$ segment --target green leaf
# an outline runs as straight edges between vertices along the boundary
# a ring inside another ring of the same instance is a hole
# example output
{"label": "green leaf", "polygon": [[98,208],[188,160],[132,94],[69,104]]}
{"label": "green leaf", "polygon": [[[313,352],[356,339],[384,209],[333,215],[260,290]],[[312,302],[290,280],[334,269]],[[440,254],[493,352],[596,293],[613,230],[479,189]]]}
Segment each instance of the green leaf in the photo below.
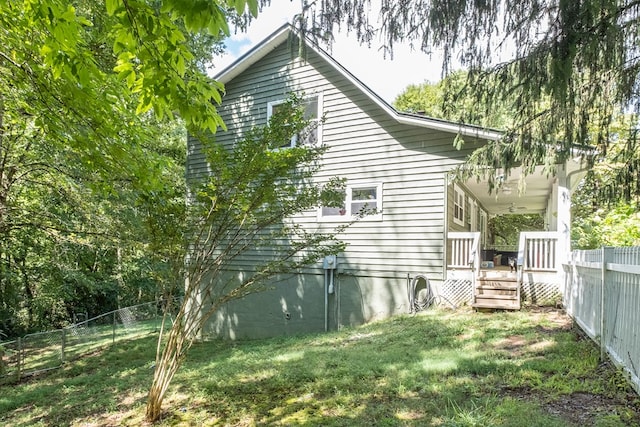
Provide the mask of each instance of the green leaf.
{"label": "green leaf", "polygon": [[246,4],[246,0],[235,0],[235,9],[238,14],[242,14],[244,12]]}
{"label": "green leaf", "polygon": [[453,144],[456,150],[460,150],[462,149],[464,145],[464,141],[463,137],[459,134],[457,134],[454,140],[454,142]]}
{"label": "green leaf", "polygon": [[258,4],[258,0],[248,0],[249,10],[253,17],[257,17],[258,15],[259,9]]}
{"label": "green leaf", "polygon": [[106,9],[108,14],[112,16],[113,16],[116,11],[121,5],[121,4],[119,0],[105,0]]}

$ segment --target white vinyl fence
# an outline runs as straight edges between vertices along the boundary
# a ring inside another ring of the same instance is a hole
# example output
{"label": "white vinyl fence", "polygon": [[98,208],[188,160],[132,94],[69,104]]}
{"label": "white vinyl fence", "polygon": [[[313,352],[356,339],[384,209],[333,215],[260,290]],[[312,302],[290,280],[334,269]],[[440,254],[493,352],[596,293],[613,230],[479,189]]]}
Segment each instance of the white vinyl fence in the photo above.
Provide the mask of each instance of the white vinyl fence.
{"label": "white vinyl fence", "polygon": [[612,360],[626,372],[635,390],[640,394],[640,247],[632,247],[618,248],[606,247],[598,250],[574,251],[570,263],[564,266],[565,275],[564,302],[567,312],[586,333],[600,345],[602,355],[608,354]]}

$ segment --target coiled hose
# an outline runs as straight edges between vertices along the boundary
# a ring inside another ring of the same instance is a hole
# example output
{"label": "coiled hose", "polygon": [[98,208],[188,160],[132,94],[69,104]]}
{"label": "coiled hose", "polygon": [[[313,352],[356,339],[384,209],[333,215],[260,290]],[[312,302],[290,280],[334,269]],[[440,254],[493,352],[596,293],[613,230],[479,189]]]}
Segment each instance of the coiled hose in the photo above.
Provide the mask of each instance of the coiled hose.
{"label": "coiled hose", "polygon": [[[411,315],[430,307],[438,299],[444,299],[454,311],[458,307],[446,298],[440,295],[436,295],[427,276],[423,274],[418,274],[411,280],[410,275],[407,273],[407,288],[409,303],[409,311]],[[421,282],[425,285],[420,286]]]}

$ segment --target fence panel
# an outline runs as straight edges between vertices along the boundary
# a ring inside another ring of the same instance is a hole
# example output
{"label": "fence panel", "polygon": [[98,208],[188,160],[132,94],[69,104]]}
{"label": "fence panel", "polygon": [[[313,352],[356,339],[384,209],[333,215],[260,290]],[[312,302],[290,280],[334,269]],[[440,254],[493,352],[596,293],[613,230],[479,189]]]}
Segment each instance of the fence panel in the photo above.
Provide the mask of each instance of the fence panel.
{"label": "fence panel", "polygon": [[20,372],[21,376],[30,372],[41,372],[59,367],[63,361],[63,330],[55,330],[51,331],[31,334],[27,335],[22,338],[22,349],[20,367]]}
{"label": "fence panel", "polygon": [[601,261],[602,251],[574,251],[571,266],[565,270],[564,305],[567,310],[586,333],[594,339],[601,334],[601,306],[600,302],[602,277],[601,270]]}
{"label": "fence panel", "polygon": [[20,378],[20,368],[21,338],[17,340],[0,343],[0,381],[3,377],[11,380]]}
{"label": "fence panel", "polygon": [[64,363],[104,348],[120,340],[138,338],[159,332],[162,320],[162,316],[158,303],[152,302],[113,311],[72,325],[66,328],[27,335],[14,341],[6,342],[0,342],[0,382],[19,379],[23,376],[40,372],[60,367]]}
{"label": "fence panel", "polygon": [[612,261],[605,266],[604,293],[604,332],[602,336],[606,350],[616,362],[625,367],[628,371],[636,385],[636,389],[640,392],[640,331],[638,326],[640,322],[640,247],[631,247],[627,248],[610,248],[611,256],[604,259]]}
{"label": "fence panel", "polygon": [[605,248],[589,251],[574,251],[570,265],[565,266],[565,290],[564,301],[567,311],[584,331],[600,345],[602,353],[607,353],[615,363],[623,368],[629,376],[633,386],[640,394],[640,309],[640,246],[626,248]]}

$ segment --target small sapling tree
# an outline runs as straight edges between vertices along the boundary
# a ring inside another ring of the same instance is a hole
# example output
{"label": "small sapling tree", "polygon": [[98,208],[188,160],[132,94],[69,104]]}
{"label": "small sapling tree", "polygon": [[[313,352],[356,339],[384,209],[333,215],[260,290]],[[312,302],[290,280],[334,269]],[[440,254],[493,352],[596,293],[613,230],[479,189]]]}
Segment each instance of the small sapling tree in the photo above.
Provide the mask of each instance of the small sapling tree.
{"label": "small sapling tree", "polygon": [[[344,194],[344,182],[337,177],[321,185],[312,180],[326,147],[299,144],[293,147],[281,148],[294,138],[304,142],[306,132],[312,131],[305,117],[301,99],[293,95],[271,118],[267,126],[255,127],[230,150],[216,143],[214,138],[202,139],[202,146],[209,168],[208,174],[192,184],[185,264],[185,296],[168,333],[160,336],[152,385],[149,393],[146,414],[147,420],[153,422],[160,418],[162,401],[173,377],[183,361],[190,347],[209,318],[227,302],[267,289],[269,279],[279,274],[296,272],[300,268],[316,261],[325,255],[341,252],[345,246],[337,237],[343,227],[309,230],[295,222],[295,217],[305,213],[311,214],[317,206],[341,206]],[[248,268],[244,262],[241,274],[227,272],[239,259],[259,259]]]}

